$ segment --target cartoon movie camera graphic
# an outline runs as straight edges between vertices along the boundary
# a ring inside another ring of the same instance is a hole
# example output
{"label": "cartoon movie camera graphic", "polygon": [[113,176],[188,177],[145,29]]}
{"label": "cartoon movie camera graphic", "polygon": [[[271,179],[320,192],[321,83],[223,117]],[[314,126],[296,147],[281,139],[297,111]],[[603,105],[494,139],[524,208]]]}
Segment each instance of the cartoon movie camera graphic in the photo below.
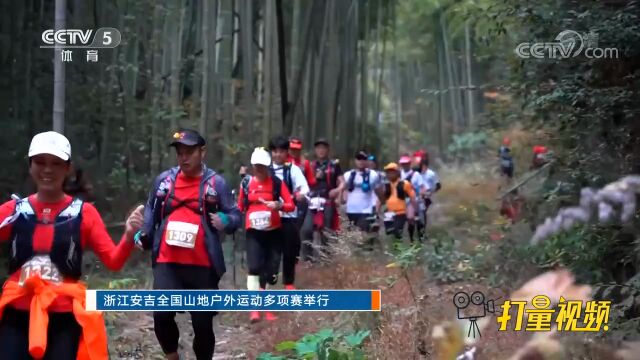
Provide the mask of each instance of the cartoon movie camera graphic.
{"label": "cartoon movie camera graphic", "polygon": [[467,336],[469,337],[471,332],[473,331],[473,337],[475,338],[476,329],[480,337],[481,335],[480,330],[477,324],[477,319],[481,318],[486,316],[487,312],[491,313],[495,313],[495,300],[489,300],[485,302],[485,295],[479,291],[475,291],[470,295],[462,291],[455,294],[453,298],[453,302],[457,309],[457,315],[458,319],[467,319],[471,322]]}

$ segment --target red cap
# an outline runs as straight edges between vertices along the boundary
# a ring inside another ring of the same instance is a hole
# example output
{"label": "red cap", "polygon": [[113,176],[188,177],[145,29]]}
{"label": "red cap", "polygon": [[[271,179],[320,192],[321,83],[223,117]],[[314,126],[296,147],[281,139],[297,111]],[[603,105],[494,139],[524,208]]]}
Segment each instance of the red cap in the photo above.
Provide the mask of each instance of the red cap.
{"label": "red cap", "polygon": [[508,137],[504,137],[503,141],[503,145],[507,145],[507,146],[511,144],[510,138]]}
{"label": "red cap", "polygon": [[535,145],[533,149],[534,154],[538,154],[545,153],[547,151],[546,147],[538,145]]}
{"label": "red cap", "polygon": [[414,152],[413,156],[416,157],[422,158],[423,157],[426,155],[426,151],[421,149],[422,150],[417,150],[419,151]]}
{"label": "red cap", "polygon": [[290,149],[298,150],[302,149],[302,142],[301,140],[296,138],[291,138],[290,141],[289,145]]}

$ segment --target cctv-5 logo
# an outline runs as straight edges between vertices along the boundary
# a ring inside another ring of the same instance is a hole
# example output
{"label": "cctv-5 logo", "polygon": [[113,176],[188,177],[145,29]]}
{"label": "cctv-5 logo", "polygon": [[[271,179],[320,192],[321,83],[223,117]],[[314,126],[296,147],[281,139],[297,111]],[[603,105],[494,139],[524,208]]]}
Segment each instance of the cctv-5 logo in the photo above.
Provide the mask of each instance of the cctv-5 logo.
{"label": "cctv-5 logo", "polygon": [[43,48],[51,48],[55,47],[66,48],[115,48],[121,43],[121,35],[118,29],[112,28],[99,28],[93,37],[93,41],[91,41],[91,36],[94,30],[64,29],[57,30],[51,29],[45,30],[42,34],[42,40],[45,45],[41,46]]}

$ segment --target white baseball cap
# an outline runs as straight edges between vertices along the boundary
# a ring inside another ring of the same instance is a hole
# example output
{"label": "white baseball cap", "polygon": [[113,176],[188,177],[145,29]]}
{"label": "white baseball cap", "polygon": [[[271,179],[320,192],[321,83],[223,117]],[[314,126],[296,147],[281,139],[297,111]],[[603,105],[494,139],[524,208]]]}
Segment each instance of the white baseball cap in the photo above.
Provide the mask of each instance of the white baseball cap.
{"label": "white baseball cap", "polygon": [[271,164],[271,157],[269,153],[264,148],[258,147],[260,148],[255,148],[252,154],[251,159],[251,164],[254,165],[259,165],[270,166]]}
{"label": "white baseball cap", "polygon": [[35,135],[32,139],[28,153],[29,158],[30,157],[41,154],[50,154],[58,157],[65,161],[69,160],[71,155],[71,147],[67,138],[63,135],[54,131],[40,133]]}

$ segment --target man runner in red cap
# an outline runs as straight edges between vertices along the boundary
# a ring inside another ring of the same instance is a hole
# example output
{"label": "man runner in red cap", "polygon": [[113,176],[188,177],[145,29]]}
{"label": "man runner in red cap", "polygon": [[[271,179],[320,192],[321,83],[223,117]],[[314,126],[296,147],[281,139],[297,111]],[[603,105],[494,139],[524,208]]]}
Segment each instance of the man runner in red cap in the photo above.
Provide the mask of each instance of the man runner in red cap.
{"label": "man runner in red cap", "polygon": [[301,153],[303,144],[299,138],[295,137],[291,137],[289,140],[289,157],[287,161],[292,163],[297,166],[302,170],[305,177],[309,186],[314,186],[316,182],[314,174],[309,160],[303,157]]}

